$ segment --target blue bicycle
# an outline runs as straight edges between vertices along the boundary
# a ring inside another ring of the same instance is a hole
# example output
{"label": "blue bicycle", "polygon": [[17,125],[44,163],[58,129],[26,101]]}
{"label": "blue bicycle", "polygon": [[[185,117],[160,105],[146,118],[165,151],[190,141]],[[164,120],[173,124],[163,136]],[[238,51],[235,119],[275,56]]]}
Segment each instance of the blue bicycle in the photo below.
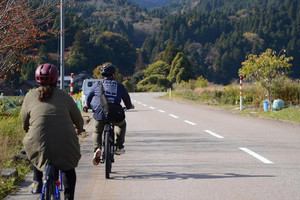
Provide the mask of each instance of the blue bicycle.
{"label": "blue bicycle", "polygon": [[[46,168],[44,185],[42,191],[41,196],[41,200],[60,200],[60,190],[62,190],[62,176],[61,171],[59,174],[59,171],[55,169],[53,165],[51,164],[49,164]],[[59,178],[60,176],[60,180],[59,182]],[[61,187],[60,189],[58,188]]]}

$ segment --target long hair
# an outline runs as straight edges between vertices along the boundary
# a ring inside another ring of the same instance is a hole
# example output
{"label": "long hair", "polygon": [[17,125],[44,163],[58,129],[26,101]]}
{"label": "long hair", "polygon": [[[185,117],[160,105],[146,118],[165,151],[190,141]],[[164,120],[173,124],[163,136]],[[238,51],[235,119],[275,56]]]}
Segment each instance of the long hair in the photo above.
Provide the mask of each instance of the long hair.
{"label": "long hair", "polygon": [[38,100],[41,101],[47,100],[48,99],[52,96],[53,90],[54,87],[49,85],[45,86],[41,86],[38,88],[39,94]]}

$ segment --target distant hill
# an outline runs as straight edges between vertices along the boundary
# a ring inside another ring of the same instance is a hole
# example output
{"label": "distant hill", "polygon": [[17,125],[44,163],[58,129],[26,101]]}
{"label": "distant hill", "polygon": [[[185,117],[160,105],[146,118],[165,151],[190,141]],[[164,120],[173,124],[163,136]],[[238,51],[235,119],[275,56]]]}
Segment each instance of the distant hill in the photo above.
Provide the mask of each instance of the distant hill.
{"label": "distant hill", "polygon": [[154,8],[158,7],[163,6],[173,1],[179,1],[177,0],[127,0],[132,2],[135,3],[139,4],[142,7],[150,8]]}

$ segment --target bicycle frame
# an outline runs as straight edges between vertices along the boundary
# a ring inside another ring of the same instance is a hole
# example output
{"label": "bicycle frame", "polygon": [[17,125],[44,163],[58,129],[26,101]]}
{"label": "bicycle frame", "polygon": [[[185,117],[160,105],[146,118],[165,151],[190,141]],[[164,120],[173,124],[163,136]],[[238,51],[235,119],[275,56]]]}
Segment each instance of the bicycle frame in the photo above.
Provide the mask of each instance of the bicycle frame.
{"label": "bicycle frame", "polygon": [[[46,168],[44,185],[42,191],[41,196],[41,200],[60,200],[60,196],[59,187],[61,184],[59,180],[58,182],[58,175],[52,164],[49,164]],[[60,172],[60,176],[62,177],[61,174]],[[61,188],[62,190],[62,185]]]}

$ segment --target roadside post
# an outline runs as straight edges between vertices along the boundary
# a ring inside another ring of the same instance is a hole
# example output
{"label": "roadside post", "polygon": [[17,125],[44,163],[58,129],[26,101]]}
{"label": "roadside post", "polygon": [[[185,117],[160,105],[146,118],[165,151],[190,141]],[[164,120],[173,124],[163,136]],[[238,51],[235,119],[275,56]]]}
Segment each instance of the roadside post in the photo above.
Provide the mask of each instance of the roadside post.
{"label": "roadside post", "polygon": [[71,73],[71,79],[70,90],[70,94],[72,97],[73,93],[73,83],[74,85],[73,81],[74,77],[74,73]]}
{"label": "roadside post", "polygon": [[240,111],[244,110],[243,109],[243,105],[242,94],[242,77],[240,77]]}

